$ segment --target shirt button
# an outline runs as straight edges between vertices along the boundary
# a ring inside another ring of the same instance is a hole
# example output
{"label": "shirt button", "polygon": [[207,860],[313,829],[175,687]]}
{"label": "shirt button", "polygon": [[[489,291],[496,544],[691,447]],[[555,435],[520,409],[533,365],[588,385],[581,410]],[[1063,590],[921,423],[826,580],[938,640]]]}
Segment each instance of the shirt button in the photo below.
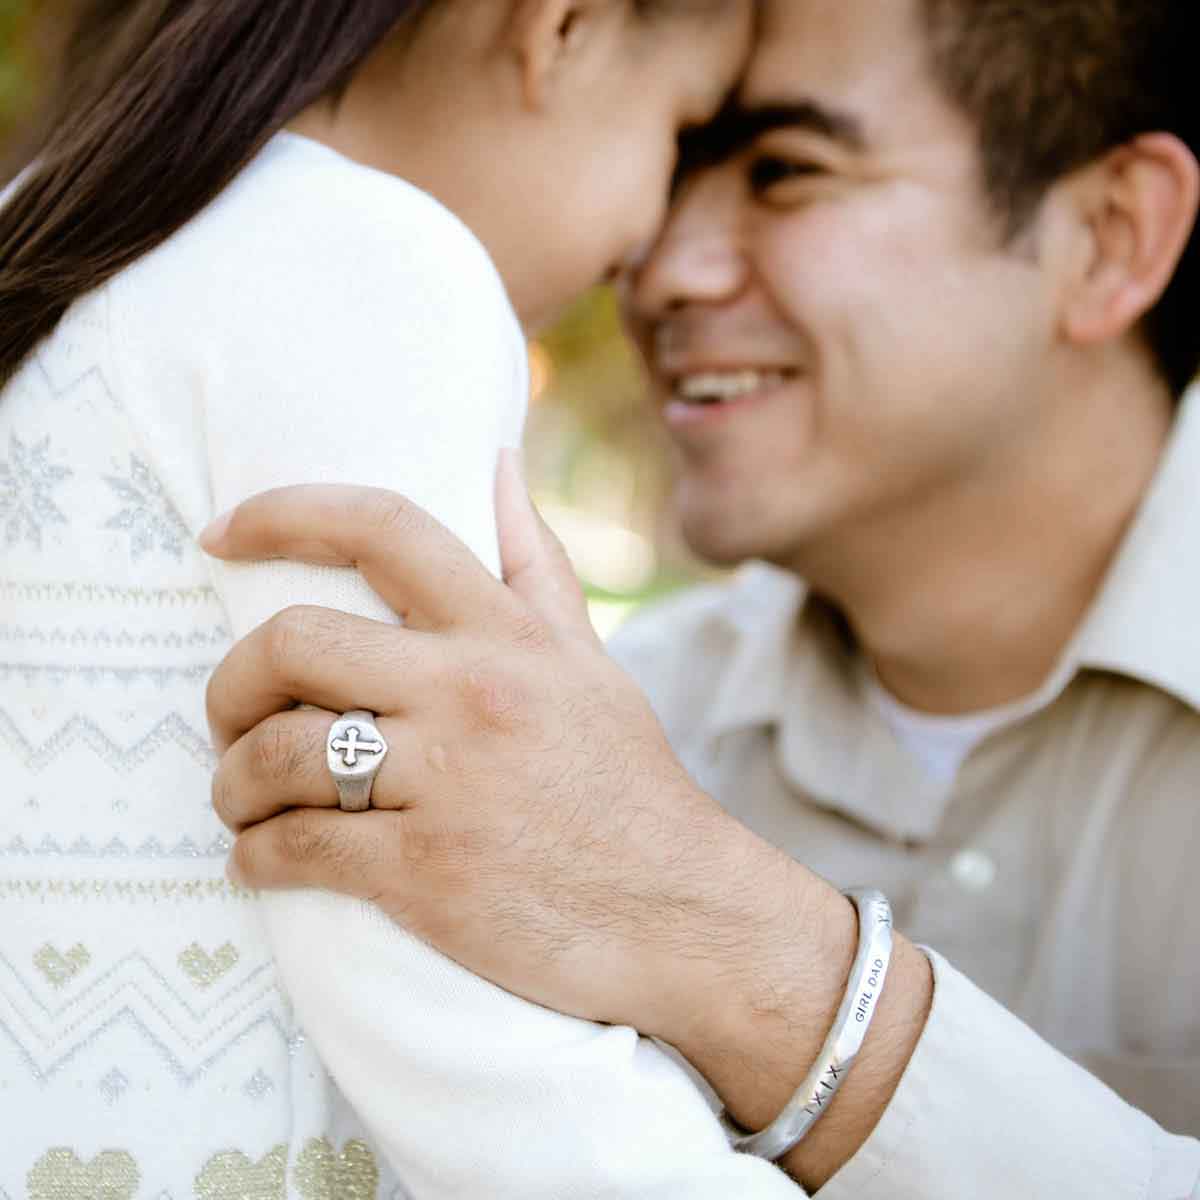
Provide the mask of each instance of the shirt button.
{"label": "shirt button", "polygon": [[995,881],[997,874],[997,866],[989,856],[977,850],[964,850],[955,856],[950,863],[950,873],[957,883],[967,891],[979,893],[986,891]]}

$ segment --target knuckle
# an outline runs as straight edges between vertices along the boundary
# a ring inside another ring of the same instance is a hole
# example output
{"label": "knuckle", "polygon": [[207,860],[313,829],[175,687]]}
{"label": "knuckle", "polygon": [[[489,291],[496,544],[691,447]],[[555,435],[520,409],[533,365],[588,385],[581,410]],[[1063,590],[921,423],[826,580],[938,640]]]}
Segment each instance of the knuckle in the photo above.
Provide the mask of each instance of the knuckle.
{"label": "knuckle", "polygon": [[279,823],[276,833],[280,856],[284,861],[301,862],[325,861],[336,857],[338,839],[336,834],[314,819],[314,814],[308,810],[296,810],[289,814],[289,819]]}
{"label": "knuckle", "polygon": [[310,810],[293,810],[277,831],[276,854],[285,863],[308,866],[311,876],[352,883],[354,892],[360,892],[375,875],[384,853],[378,842],[321,819],[321,815]]}
{"label": "knuckle", "polygon": [[411,502],[396,493],[381,489],[375,489],[362,494],[358,502],[358,519],[363,526],[387,537],[407,535],[420,528],[424,517]]}
{"label": "knuckle", "polygon": [[296,663],[316,653],[315,644],[321,633],[322,625],[318,609],[296,606],[285,610],[270,619],[264,629],[264,650],[268,669],[278,678],[287,679],[294,675]]}
{"label": "knuckle", "polygon": [[402,855],[407,869],[439,876],[443,888],[456,885],[461,891],[467,891],[481,863],[487,860],[490,842],[485,832],[475,829],[454,827],[447,824],[428,823],[422,826],[410,828],[406,833],[402,845]]}
{"label": "knuckle", "polygon": [[262,879],[261,869],[262,865],[257,845],[249,837],[243,836],[236,840],[229,854],[229,860],[239,877],[251,886]]}
{"label": "knuckle", "polygon": [[535,653],[542,653],[550,650],[553,640],[550,630],[543,622],[532,616],[523,615],[516,620],[512,633],[513,642],[523,650]]}
{"label": "knuckle", "polygon": [[232,830],[238,829],[240,823],[235,806],[235,791],[225,769],[219,769],[213,776],[211,791],[211,802],[215,813],[224,826]]}
{"label": "knuckle", "polygon": [[257,727],[248,737],[248,770],[257,781],[283,783],[295,779],[302,771],[304,763],[304,750],[298,745],[291,728],[286,722],[277,718],[269,718]]}
{"label": "knuckle", "polygon": [[233,690],[227,683],[227,660],[219,665],[206,682],[204,695],[205,715],[214,747],[227,748],[226,739],[229,733],[229,723],[227,719]]}
{"label": "knuckle", "polygon": [[501,732],[512,731],[522,725],[529,700],[526,689],[516,677],[495,665],[470,668],[461,677],[459,683],[459,698],[468,726],[483,731]]}

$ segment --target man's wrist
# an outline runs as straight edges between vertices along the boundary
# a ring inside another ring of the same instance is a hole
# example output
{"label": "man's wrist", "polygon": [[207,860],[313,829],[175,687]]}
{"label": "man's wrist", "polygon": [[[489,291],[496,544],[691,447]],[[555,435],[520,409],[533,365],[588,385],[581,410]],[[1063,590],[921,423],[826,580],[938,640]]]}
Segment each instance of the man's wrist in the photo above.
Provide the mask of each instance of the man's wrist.
{"label": "man's wrist", "polygon": [[[843,999],[858,939],[857,916],[849,899],[793,860],[782,857],[755,877],[756,919],[747,925],[736,957],[722,953],[729,931],[714,931],[718,950],[703,961],[708,975],[696,985],[704,1004],[693,1010],[693,1022],[679,1049],[710,1083],[737,1124],[751,1130],[763,1129],[779,1115],[817,1058]],[[918,1043],[932,1000],[932,971],[924,955],[903,938],[897,938],[891,972],[863,1051],[828,1111],[783,1164],[809,1191],[818,1189],[859,1150],[882,1116]]]}
{"label": "man's wrist", "polygon": [[704,999],[687,1044],[678,1046],[719,1094],[732,1120],[747,1130],[759,1130],[771,1123],[787,1103],[817,1057],[842,1002],[857,943],[857,921],[852,902],[798,864],[782,855],[754,878],[755,918],[722,944],[736,941],[735,954],[716,952],[703,963],[709,973],[695,992]]}

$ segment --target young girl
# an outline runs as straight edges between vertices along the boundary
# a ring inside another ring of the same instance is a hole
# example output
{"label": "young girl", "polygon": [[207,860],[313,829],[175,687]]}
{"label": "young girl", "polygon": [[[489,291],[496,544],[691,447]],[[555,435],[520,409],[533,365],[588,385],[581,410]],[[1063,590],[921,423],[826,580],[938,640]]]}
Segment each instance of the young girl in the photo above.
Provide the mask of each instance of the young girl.
{"label": "young girl", "polygon": [[527,384],[522,330],[625,262],[654,234],[666,201],[680,129],[711,116],[734,81],[750,40],[750,0],[98,0],[78,43],[90,56],[59,122],[0,210],[0,895],[0,1198],[522,1197],[795,1194],[791,1184],[764,1164],[732,1155],[700,1096],[667,1058],[631,1032],[572,1021],[512,998],[402,934],[373,908],[319,893],[254,899],[223,880],[226,843],[211,811],[203,681],[235,637],[290,604],[319,604],[395,621],[355,574],[277,564],[215,569],[193,539],[213,516],[262,488],[295,482],[349,481],[404,490],[497,566],[492,491],[497,450],[520,440]]}

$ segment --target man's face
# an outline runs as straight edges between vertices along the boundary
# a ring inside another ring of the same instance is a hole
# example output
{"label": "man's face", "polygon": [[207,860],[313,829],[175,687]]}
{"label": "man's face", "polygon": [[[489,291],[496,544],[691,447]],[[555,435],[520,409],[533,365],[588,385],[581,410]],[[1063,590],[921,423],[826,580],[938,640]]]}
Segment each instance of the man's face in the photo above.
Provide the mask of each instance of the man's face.
{"label": "man's face", "polygon": [[766,0],[758,49],[726,128],[738,149],[717,164],[688,177],[656,249],[628,285],[627,311],[652,367],[667,429],[678,452],[678,503],[688,540],[699,553],[722,563],[758,556],[794,567],[866,530],[903,537],[906,514],[945,503],[1028,458],[1050,383],[1046,366],[1053,340],[1052,292],[1026,240],[1006,246],[983,191],[976,131],[940,93],[931,74],[916,0]]}

